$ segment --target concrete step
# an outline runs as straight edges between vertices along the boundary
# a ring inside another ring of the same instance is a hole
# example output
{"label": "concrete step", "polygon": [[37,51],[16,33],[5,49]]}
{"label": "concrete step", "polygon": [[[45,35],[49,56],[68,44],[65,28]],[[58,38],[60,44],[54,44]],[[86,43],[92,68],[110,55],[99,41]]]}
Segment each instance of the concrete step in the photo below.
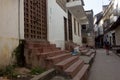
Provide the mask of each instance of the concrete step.
{"label": "concrete step", "polygon": [[69,67],[65,70],[65,72],[69,77],[73,78],[78,72],[78,71],[82,70],[81,69],[84,65],[84,61],[79,59],[79,60],[74,63]]}
{"label": "concrete step", "polygon": [[83,53],[81,54],[85,54],[90,50],[86,49],[79,52]]}
{"label": "concrete step", "polygon": [[77,56],[73,56],[60,62],[56,64],[55,65],[57,70],[62,71],[69,67],[71,65],[79,59],[79,57]]}
{"label": "concrete step", "polygon": [[91,56],[91,58],[94,58],[95,57],[95,53],[94,52]]}
{"label": "concrete step", "polygon": [[50,47],[50,44],[44,43],[31,43],[26,45],[29,47],[29,46],[34,48],[43,47]]}
{"label": "concrete step", "polygon": [[43,52],[45,53],[46,52],[55,51],[53,50],[49,47],[46,48],[43,48]]}
{"label": "concrete step", "polygon": [[53,48],[56,48],[56,44],[51,44],[49,45]]}
{"label": "concrete step", "polygon": [[[52,68],[53,64],[54,63],[48,63],[50,62],[46,60],[46,58],[55,56],[60,55],[62,55],[60,54],[64,52],[62,51],[61,50],[57,48],[55,44],[50,44],[49,42],[45,41],[33,41],[29,40],[31,41],[26,41],[25,44],[25,58],[27,59],[26,62],[27,65],[31,64],[31,66],[38,66],[45,67],[47,70],[47,66],[48,68]],[[55,62],[60,61],[58,59],[60,58],[56,59],[55,60],[57,60],[52,62]],[[52,60],[54,60],[54,59],[55,58],[51,59]],[[28,63],[31,62],[32,61],[32,63]],[[53,52],[56,51],[58,52]]]}
{"label": "concrete step", "polygon": [[84,55],[88,56],[91,56],[93,52],[91,50],[89,51]]}
{"label": "concrete step", "polygon": [[92,63],[94,62],[95,54],[94,52],[90,57],[91,59],[89,63],[89,64],[91,68]]}
{"label": "concrete step", "polygon": [[47,57],[51,57],[59,55],[65,53],[65,51],[59,50],[55,50],[57,51],[52,51],[44,53],[41,53],[41,56]]}
{"label": "concrete step", "polygon": [[75,76],[72,80],[80,80],[84,77],[84,80],[88,80],[87,79],[88,76],[84,76],[85,75],[85,73],[86,75],[89,67],[89,65],[84,65],[82,68]]}
{"label": "concrete step", "polygon": [[94,49],[89,49],[94,53],[96,53],[96,50]]}
{"label": "concrete step", "polygon": [[57,49],[55,44],[51,44],[48,42],[39,42],[41,41],[37,42],[31,41],[30,42],[26,42],[26,43],[25,47],[28,48],[37,48],[42,47],[43,49],[46,48]]}
{"label": "concrete step", "polygon": [[83,47],[80,47],[80,51],[85,50],[87,48]]}
{"label": "concrete step", "polygon": [[55,64],[68,58],[72,56],[72,55],[68,53],[63,53],[65,54],[56,55],[58,56],[49,57],[45,60],[47,60],[53,63],[54,64]]}

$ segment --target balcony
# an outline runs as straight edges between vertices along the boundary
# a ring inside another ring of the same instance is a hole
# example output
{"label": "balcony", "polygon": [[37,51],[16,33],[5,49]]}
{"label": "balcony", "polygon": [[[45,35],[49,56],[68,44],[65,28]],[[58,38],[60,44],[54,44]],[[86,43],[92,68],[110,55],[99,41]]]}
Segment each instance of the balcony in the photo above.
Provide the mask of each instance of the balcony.
{"label": "balcony", "polygon": [[80,23],[83,24],[89,24],[89,22],[87,16],[83,16],[85,17],[79,18]]}
{"label": "balcony", "polygon": [[68,1],[64,0],[56,0],[56,1],[61,8],[65,11],[66,11],[66,2]]}
{"label": "balcony", "polygon": [[119,16],[116,21],[117,22],[114,22],[108,29],[107,28],[105,32],[108,32],[113,30],[117,28],[118,26],[119,28],[120,22],[120,16]]}
{"label": "balcony", "polygon": [[117,21],[117,16],[111,16],[110,19],[110,23],[113,23]]}
{"label": "balcony", "polygon": [[106,19],[104,22],[103,27],[104,25],[104,31],[106,34],[109,29],[110,29],[114,22],[110,19]]}
{"label": "balcony", "polygon": [[71,0],[66,3],[66,7],[78,20],[84,24],[86,23],[87,17],[83,7],[84,5],[83,0]]}
{"label": "balcony", "polygon": [[103,27],[105,32],[108,28],[109,28],[111,23],[110,24],[110,19],[106,19],[104,22]]}
{"label": "balcony", "polygon": [[114,16],[120,16],[120,8],[116,8],[118,9],[114,9],[113,12]]}

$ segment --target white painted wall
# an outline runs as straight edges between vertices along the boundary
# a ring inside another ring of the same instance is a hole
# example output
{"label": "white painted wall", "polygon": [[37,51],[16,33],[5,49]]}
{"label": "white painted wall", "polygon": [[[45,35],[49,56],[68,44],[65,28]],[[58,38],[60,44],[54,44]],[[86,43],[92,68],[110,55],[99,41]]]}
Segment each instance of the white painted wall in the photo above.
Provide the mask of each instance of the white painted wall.
{"label": "white painted wall", "polygon": [[72,14],[72,23],[73,35],[73,42],[81,46],[82,46],[82,42],[81,29],[81,25],[79,21],[79,35],[78,32],[78,22],[76,18],[76,33],[78,34],[75,34],[74,29],[74,18],[75,18]]}
{"label": "white painted wall", "polygon": [[[11,55],[14,49],[17,47],[19,39],[18,28],[18,0],[0,0],[0,66],[4,66],[10,63]],[[23,0],[20,0],[21,5],[20,8],[20,20],[21,18],[20,22],[21,20],[20,25],[20,33],[21,39],[24,39],[24,15],[23,11],[24,7],[23,4]]]}
{"label": "white painted wall", "polygon": [[47,6],[48,10],[48,39],[52,44],[56,44],[56,46],[62,48],[63,50],[65,46],[64,42],[65,44],[64,31],[64,17],[67,17],[67,15],[65,11],[56,3],[56,0],[48,0],[47,5],[48,3],[48,8]]}
{"label": "white painted wall", "polygon": [[102,19],[98,25],[100,30],[100,34],[101,36],[104,32],[103,31],[103,21]]}

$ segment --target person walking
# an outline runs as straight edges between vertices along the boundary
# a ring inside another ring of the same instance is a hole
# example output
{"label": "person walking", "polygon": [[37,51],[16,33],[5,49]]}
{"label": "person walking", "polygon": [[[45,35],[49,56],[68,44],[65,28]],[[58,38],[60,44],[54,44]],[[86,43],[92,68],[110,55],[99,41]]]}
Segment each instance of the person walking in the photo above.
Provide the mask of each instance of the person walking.
{"label": "person walking", "polygon": [[106,54],[109,55],[110,46],[109,42],[105,42],[105,44]]}

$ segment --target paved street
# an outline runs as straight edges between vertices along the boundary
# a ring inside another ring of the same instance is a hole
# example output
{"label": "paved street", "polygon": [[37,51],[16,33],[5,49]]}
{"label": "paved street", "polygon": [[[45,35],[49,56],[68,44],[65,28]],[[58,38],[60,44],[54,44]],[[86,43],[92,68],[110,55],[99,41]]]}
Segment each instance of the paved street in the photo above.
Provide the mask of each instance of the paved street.
{"label": "paved street", "polygon": [[116,56],[114,53],[110,52],[110,55],[106,55],[105,52],[105,50],[103,49],[98,49],[97,52],[97,54],[94,62],[90,70],[90,75],[88,80],[120,80],[120,57]]}

